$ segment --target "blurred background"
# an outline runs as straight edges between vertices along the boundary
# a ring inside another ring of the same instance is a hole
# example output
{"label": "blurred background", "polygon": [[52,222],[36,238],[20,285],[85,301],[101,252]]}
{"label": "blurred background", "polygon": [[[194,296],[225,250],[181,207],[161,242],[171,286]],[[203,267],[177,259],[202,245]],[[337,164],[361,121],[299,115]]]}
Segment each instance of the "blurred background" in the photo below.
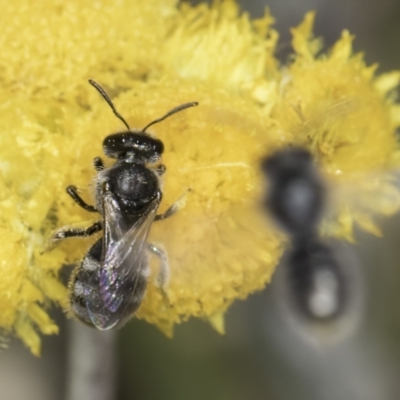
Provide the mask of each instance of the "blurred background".
{"label": "blurred background", "polygon": [[[116,373],[118,400],[199,399],[232,400],[304,400],[397,400],[400,392],[400,333],[400,215],[383,222],[383,240],[364,233],[357,233],[357,244],[353,249],[359,261],[365,292],[364,316],[356,332],[348,340],[329,346],[317,346],[306,340],[307,332],[299,333],[285,315],[277,279],[262,292],[253,295],[245,301],[237,301],[226,315],[226,336],[220,336],[206,323],[199,320],[192,320],[176,328],[174,340],[168,339],[154,327],[135,319],[118,333]],[[368,63],[379,62],[379,72],[400,69],[400,1],[393,0],[264,0],[241,1],[242,7],[254,17],[260,17],[267,5],[276,19],[276,28],[280,33],[279,58],[284,61],[290,50],[289,28],[298,24],[306,12],[313,9],[317,11],[315,34],[323,37],[328,48],[338,39],[342,30],[347,29],[356,36],[354,46],[356,51],[363,51]],[[16,340],[10,340],[9,349],[0,353],[0,399],[27,399],[34,400],[63,399],[66,392],[68,333],[71,327],[60,312],[55,311],[52,316],[58,320],[61,332],[59,336],[43,338],[43,356],[38,360]]]}

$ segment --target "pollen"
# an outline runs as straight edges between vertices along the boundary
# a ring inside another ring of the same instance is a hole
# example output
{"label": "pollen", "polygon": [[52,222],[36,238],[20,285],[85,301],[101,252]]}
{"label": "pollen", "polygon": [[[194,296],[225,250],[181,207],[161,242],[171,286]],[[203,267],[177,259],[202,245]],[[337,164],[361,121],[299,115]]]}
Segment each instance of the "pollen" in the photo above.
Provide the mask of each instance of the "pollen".
{"label": "pollen", "polygon": [[[0,326],[6,333],[15,334],[36,354],[40,354],[40,335],[58,333],[58,328],[49,315],[50,307],[68,304],[66,284],[60,277],[65,265],[79,265],[89,248],[99,237],[65,240],[54,248],[48,243],[53,231],[63,226],[86,227],[102,218],[79,208],[64,190],[73,183],[87,203],[93,204],[94,157],[103,156],[102,141],[108,135],[126,129],[87,81],[91,77],[102,85],[130,126],[139,129],[179,104],[197,100],[199,106],[181,112],[150,128],[148,133],[164,142],[163,164],[167,165],[162,184],[163,197],[160,214],[183,196],[185,205],[172,217],[153,223],[148,240],[167,252],[170,268],[170,281],[166,297],[156,283],[160,260],[150,255],[151,274],[146,297],[136,316],[158,326],[168,335],[172,335],[174,326],[192,317],[206,319],[220,333],[224,332],[224,314],[233,302],[265,287],[270,280],[282,253],[284,239],[260,208],[260,195],[263,185],[259,165],[261,158],[287,144],[302,145],[311,151],[337,196],[337,211],[327,218],[323,226],[324,233],[352,240],[355,223],[373,234],[380,234],[374,215],[396,213],[400,204],[400,196],[390,172],[400,161],[395,132],[400,124],[400,107],[394,94],[400,79],[400,71],[377,76],[376,67],[366,65],[361,54],[353,54],[351,34],[345,30],[332,49],[323,49],[321,39],[312,36],[314,13],[307,14],[303,22],[292,30],[293,57],[288,65],[280,66],[274,55],[278,34],[273,27],[273,18],[267,9],[263,18],[253,21],[233,0],[217,1],[211,5],[179,6],[172,0],[151,0],[144,2],[102,0],[94,5],[88,0],[30,2],[23,0],[3,5],[0,20],[3,29],[1,37],[0,138],[0,231],[2,258],[0,265]],[[340,194],[343,187],[348,188],[346,196]]]}

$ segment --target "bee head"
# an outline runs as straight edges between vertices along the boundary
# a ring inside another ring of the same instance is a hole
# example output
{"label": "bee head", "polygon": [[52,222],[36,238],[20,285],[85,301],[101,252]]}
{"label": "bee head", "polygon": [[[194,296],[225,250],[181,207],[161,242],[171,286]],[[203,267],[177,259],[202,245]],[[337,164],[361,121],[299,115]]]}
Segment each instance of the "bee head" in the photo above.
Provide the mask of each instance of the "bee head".
{"label": "bee head", "polygon": [[110,158],[123,159],[125,158],[137,161],[152,163],[159,160],[164,149],[164,144],[159,140],[151,137],[145,132],[149,127],[164,120],[170,116],[189,107],[197,106],[198,102],[193,102],[185,103],[174,108],[161,117],[149,123],[141,130],[132,130],[125,119],[119,114],[110,98],[102,87],[95,81],[89,79],[89,83],[96,89],[108,104],[112,110],[115,116],[121,120],[127,128],[127,131],[117,133],[107,136],[103,142],[104,153]]}
{"label": "bee head", "polygon": [[128,131],[113,134],[106,137],[103,142],[103,148],[104,152],[108,157],[117,159],[130,158],[140,160],[144,162],[153,163],[159,160],[164,150],[164,146],[161,140],[149,136],[141,131],[128,130]]}

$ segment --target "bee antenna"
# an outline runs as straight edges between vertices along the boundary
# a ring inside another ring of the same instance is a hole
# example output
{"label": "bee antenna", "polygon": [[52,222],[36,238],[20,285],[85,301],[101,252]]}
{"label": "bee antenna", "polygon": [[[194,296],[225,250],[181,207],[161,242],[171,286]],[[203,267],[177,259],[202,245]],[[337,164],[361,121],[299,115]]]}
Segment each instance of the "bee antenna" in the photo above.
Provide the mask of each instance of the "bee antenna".
{"label": "bee antenna", "polygon": [[96,89],[108,104],[112,110],[115,116],[121,120],[127,128],[129,130],[131,129],[130,128],[128,124],[125,120],[117,111],[115,107],[110,98],[102,87],[95,81],[91,79],[88,79],[89,83]]}
{"label": "bee antenna", "polygon": [[200,103],[196,102],[188,102],[190,103],[185,103],[174,108],[168,112],[163,116],[153,121],[147,125],[142,129],[142,133],[146,133],[144,132],[151,126],[164,120],[170,116],[178,112],[191,107],[197,106]]}

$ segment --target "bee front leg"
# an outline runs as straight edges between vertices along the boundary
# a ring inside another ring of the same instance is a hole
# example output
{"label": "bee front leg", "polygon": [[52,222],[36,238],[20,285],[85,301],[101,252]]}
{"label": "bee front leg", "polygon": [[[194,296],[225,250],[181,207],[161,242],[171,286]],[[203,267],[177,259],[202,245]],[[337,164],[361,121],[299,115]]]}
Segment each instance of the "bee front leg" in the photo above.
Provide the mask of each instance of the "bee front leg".
{"label": "bee front leg", "polygon": [[104,163],[102,159],[99,157],[95,157],[93,161],[94,167],[97,172],[103,171],[105,167],[104,168]]}
{"label": "bee front leg", "polygon": [[78,193],[78,189],[75,186],[71,185],[67,187],[66,191],[77,204],[84,209],[89,212],[98,212],[98,210],[93,206],[89,205],[80,197]]}
{"label": "bee front leg", "polygon": [[148,249],[159,258],[160,262],[160,266],[158,275],[156,280],[157,284],[161,289],[166,296],[169,282],[170,274],[170,270],[169,266],[168,259],[166,252],[152,244],[148,243]]}
{"label": "bee front leg", "polygon": [[164,164],[161,164],[157,166],[156,171],[157,175],[161,176],[166,172],[166,168]]}

